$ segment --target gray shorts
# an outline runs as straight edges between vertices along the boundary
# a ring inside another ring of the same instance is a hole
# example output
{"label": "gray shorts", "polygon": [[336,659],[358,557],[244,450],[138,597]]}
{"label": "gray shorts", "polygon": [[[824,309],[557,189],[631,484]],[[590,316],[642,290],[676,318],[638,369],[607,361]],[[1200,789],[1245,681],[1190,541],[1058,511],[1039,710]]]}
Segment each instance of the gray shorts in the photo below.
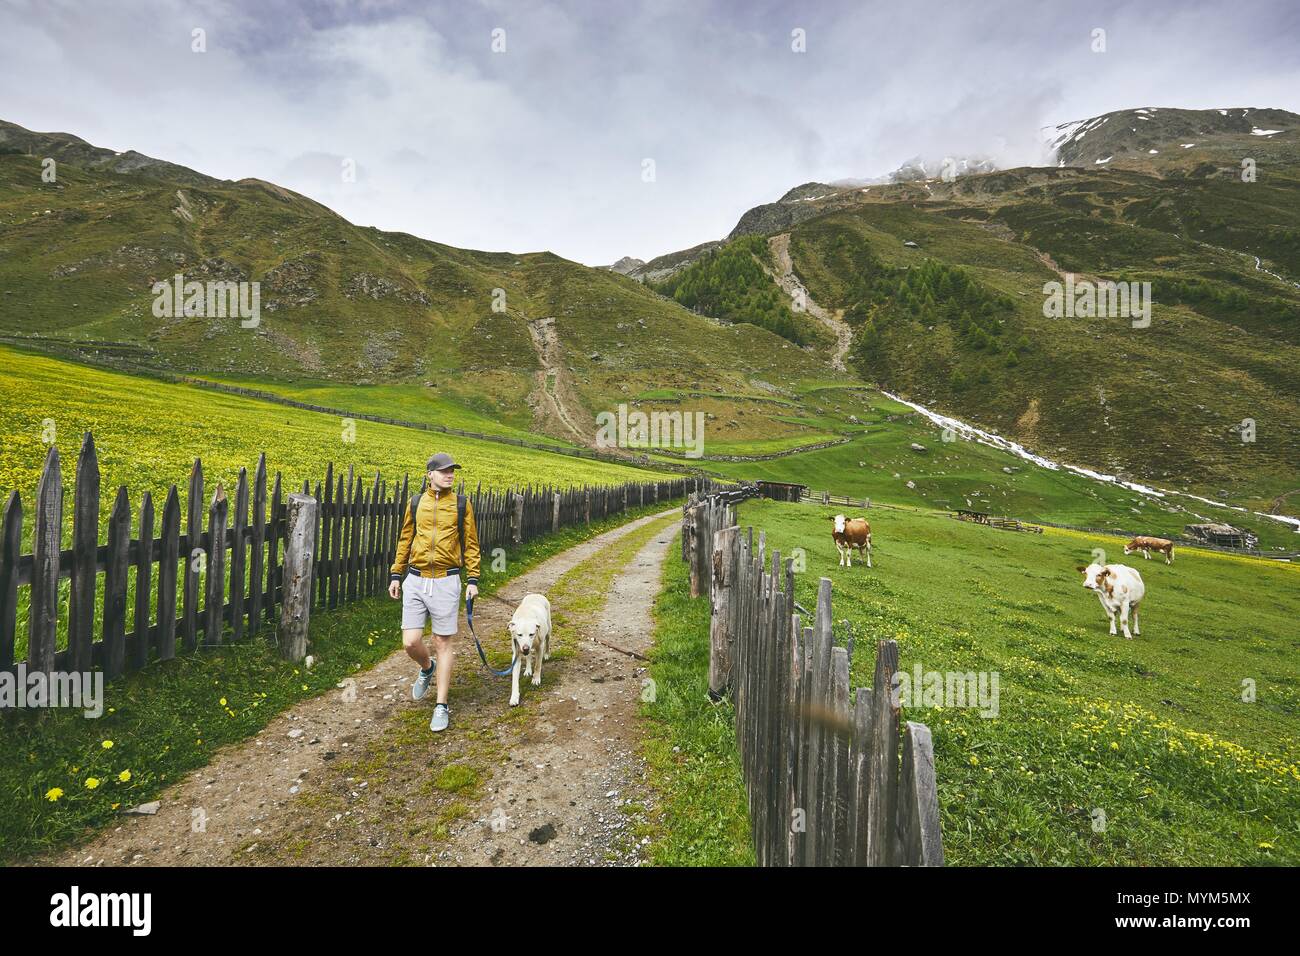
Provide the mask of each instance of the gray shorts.
{"label": "gray shorts", "polygon": [[407,573],[402,580],[402,630],[421,628],[431,619],[433,634],[443,636],[456,635],[460,593],[460,575],[449,575],[437,578],[427,578]]}

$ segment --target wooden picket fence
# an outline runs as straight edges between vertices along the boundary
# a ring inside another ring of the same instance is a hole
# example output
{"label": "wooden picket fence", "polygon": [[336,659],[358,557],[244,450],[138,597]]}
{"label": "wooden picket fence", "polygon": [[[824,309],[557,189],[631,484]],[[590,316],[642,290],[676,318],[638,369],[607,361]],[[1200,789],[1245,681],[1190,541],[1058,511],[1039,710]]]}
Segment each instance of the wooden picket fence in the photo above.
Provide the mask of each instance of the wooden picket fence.
{"label": "wooden picket fence", "polygon": [[[24,553],[24,511],[18,491],[9,494],[0,529],[0,670],[14,670],[18,612],[25,596],[28,617],[26,662],[29,671],[85,671],[98,666],[110,678],[197,648],[254,634],[271,621],[282,594],[287,501],[278,471],[269,494],[265,455],[260,456],[251,481],[242,468],[232,498],[219,482],[207,500],[202,462],[196,459],[190,475],[183,514],[177,485],[170,486],[155,535],[155,505],[147,492],[134,516],[126,486],[118,487],[108,521],[106,541],[100,538],[100,472],[92,434],[85,434],[76,466],[71,548],[62,547],[64,516],[62,469],[57,448],[51,446],[37,487],[31,553]],[[310,588],[316,606],[329,608],[386,591],[402,519],[412,493],[406,475],[399,482],[335,472],[331,462],[321,482],[301,486],[319,502]],[[494,548],[518,544],[563,527],[586,523],[642,505],[672,501],[714,486],[707,478],[559,489],[548,486],[474,491],[471,496],[485,567]],[[60,599],[60,581],[69,579],[66,603]],[[66,647],[58,649],[60,630],[66,631]]]}
{"label": "wooden picket fence", "polygon": [[871,500],[866,497],[852,497],[824,491],[804,490],[799,501],[818,503],[826,505],[838,505],[853,508],[861,508],[866,509],[871,507]]}
{"label": "wooden picket fence", "polygon": [[975,523],[994,528],[1024,532],[1042,534],[1042,527],[1024,522],[1016,518],[962,509],[950,512],[950,517],[959,520]]}
{"label": "wooden picket fence", "polygon": [[710,697],[729,695],[734,705],[736,737],[747,791],[755,857],[762,866],[830,866],[943,865],[943,854],[931,733],[923,723],[905,722],[900,743],[900,713],[892,680],[899,667],[896,641],[878,641],[873,687],[849,691],[854,636],[846,629],[842,646],[832,628],[831,579],[821,577],[811,626],[804,626],[805,611],[794,602],[793,562],[774,551],[768,555],[762,531],[755,548],[752,526],[743,535],[735,524],[732,503],[714,495],[689,500],[682,538],[688,540],[694,593],[710,595]]}

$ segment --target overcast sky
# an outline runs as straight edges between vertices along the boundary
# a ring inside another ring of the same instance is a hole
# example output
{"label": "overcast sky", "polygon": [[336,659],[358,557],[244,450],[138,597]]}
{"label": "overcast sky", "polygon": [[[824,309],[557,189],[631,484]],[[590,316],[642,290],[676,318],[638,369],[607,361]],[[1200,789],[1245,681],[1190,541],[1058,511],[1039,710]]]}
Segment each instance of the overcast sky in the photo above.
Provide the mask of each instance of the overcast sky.
{"label": "overcast sky", "polygon": [[[1038,127],[1130,107],[1273,107],[1300,111],[1300,3],[1279,2],[933,2],[744,2],[740,0],[513,2],[382,0],[112,0],[0,0],[0,117],[36,130],[69,132],[116,150],[133,149],[223,178],[261,177],[304,193],[359,224],[404,231],[461,247],[521,252],[545,249],[595,266],[629,254],[644,259],[726,235],[744,211],[801,183],[878,175],[914,156],[991,155],[1003,166],[1039,162]],[[206,52],[194,52],[194,30],[205,30]],[[1105,29],[1105,52],[1093,52],[1096,29]],[[356,182],[344,181],[345,160],[355,162]]]}

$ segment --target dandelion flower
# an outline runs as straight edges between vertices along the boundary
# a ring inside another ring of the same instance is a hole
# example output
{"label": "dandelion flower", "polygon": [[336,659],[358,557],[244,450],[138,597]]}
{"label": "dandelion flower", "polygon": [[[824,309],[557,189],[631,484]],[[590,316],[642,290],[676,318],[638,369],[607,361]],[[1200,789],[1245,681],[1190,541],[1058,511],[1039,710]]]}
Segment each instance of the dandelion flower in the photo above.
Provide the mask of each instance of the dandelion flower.
{"label": "dandelion flower", "polygon": [[122,771],[118,776],[118,780],[121,782],[128,782],[131,778],[131,773],[129,769]]}
{"label": "dandelion flower", "polygon": [[101,742],[102,749],[111,749],[114,745],[113,741],[109,740],[105,740]]}
{"label": "dandelion flower", "polygon": [[45,798],[51,802],[55,802],[65,794],[61,787],[53,787],[46,792]]}
{"label": "dandelion flower", "polygon": [[98,778],[90,777],[85,782],[85,787],[92,790],[98,787],[100,782]]}

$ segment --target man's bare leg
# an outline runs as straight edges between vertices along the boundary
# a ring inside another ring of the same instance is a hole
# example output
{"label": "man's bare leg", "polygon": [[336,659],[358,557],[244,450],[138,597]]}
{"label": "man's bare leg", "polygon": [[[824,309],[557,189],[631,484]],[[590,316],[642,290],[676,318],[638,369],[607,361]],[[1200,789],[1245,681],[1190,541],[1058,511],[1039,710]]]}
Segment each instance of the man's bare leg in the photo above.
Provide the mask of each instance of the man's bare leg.
{"label": "man's bare leg", "polygon": [[436,703],[446,704],[448,699],[454,653],[453,646],[454,635],[433,635],[434,647],[437,660],[437,692]]}
{"label": "man's bare leg", "polygon": [[419,664],[422,670],[427,670],[431,665],[431,658],[423,640],[424,628],[416,628],[412,629],[403,629],[402,634],[404,647],[408,655]]}

